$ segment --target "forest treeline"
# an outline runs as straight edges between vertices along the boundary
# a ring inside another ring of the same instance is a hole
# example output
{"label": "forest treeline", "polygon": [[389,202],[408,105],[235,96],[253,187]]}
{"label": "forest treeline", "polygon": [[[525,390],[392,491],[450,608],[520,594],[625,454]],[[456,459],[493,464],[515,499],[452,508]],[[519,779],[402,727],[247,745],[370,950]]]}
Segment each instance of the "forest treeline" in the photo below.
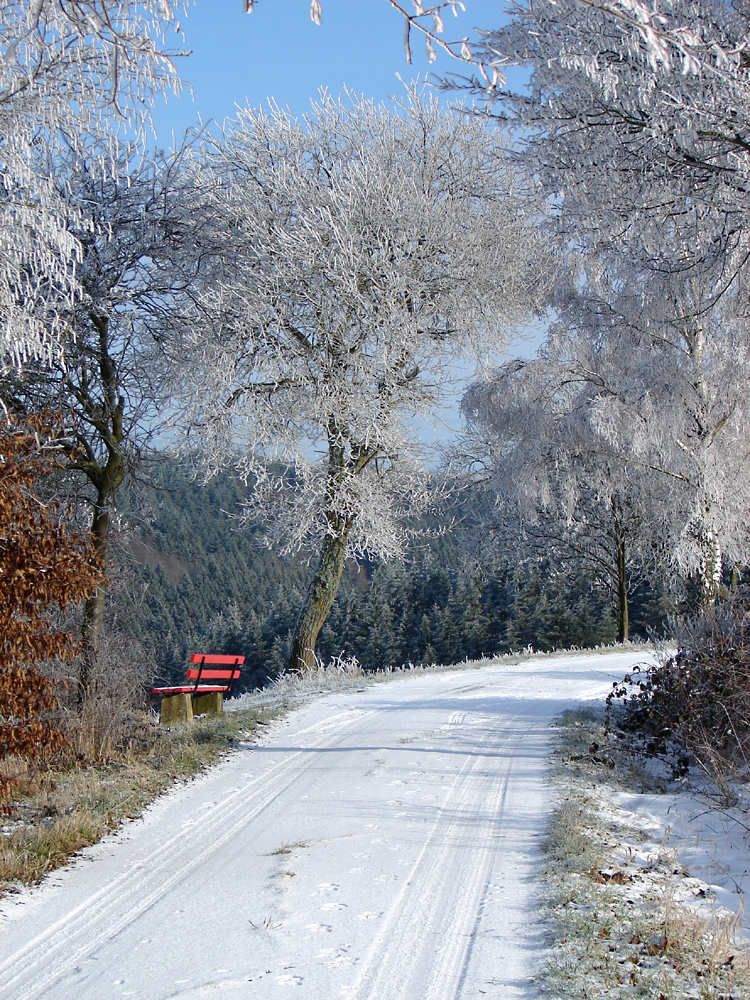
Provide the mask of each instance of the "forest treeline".
{"label": "forest treeline", "polygon": [[[171,682],[181,677],[188,654],[198,651],[241,653],[246,656],[245,685],[255,688],[286,668],[292,632],[315,565],[301,556],[283,559],[264,546],[258,530],[238,523],[235,516],[247,491],[237,475],[224,471],[204,485],[193,480],[178,461],[161,460],[149,468],[148,481],[122,495],[121,513],[127,526],[115,610],[136,605],[135,614],[121,613],[122,628],[142,643],[153,663],[153,676]],[[442,530],[435,519],[420,532],[403,562],[349,562],[337,599],[319,637],[317,651],[323,663],[338,655],[354,656],[367,671],[407,663],[451,663],[531,646],[538,651],[615,642],[617,624],[611,598],[583,569],[520,561],[513,552],[476,553],[482,520],[471,513],[479,497],[450,512],[452,530]],[[632,597],[632,636],[643,638],[663,628],[669,603],[658,590],[643,584]]]}

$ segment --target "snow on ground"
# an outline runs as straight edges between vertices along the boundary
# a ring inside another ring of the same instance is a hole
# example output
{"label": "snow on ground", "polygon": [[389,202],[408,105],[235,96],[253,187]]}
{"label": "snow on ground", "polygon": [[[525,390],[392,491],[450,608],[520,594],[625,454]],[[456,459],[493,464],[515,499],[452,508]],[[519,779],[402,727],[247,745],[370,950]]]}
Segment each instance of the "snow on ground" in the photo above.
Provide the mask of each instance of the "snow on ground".
{"label": "snow on ground", "polygon": [[629,845],[627,862],[647,868],[665,860],[672,862],[673,874],[681,876],[674,883],[676,898],[687,905],[701,910],[706,916],[724,911],[738,914],[737,934],[750,942],[750,913],[744,911],[744,897],[750,885],[750,843],[747,816],[729,808],[721,809],[709,805],[707,798],[688,790],[661,794],[639,794],[624,792],[610,794],[604,808],[622,824],[639,832],[641,839],[637,846]]}
{"label": "snow on ground", "polygon": [[531,979],[542,956],[542,934],[536,919],[539,843],[552,802],[546,772],[550,722],[565,706],[602,697],[644,652],[497,661],[456,673],[428,673],[317,699],[272,726],[259,744],[246,746],[211,771],[157,801],[144,815],[35,888],[0,903],[0,989],[4,1000],[116,1000],[122,996],[154,1000],[264,1000],[292,997],[332,1000],[446,1000],[484,996],[507,1000],[535,996]]}

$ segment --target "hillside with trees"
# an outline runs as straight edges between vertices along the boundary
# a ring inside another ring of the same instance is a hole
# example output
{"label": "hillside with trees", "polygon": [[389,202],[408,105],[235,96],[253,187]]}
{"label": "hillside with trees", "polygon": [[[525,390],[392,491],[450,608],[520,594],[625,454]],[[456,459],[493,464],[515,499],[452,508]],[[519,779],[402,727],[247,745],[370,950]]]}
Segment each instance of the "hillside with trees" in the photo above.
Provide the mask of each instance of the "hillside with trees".
{"label": "hillside with trees", "polygon": [[[201,650],[245,654],[247,666],[245,683],[252,688],[285,669],[295,622],[315,565],[303,557],[281,559],[264,545],[260,531],[236,519],[247,492],[240,478],[224,472],[202,485],[189,477],[180,462],[163,460],[150,466],[147,480],[121,496],[122,564],[112,608],[120,627],[149,650],[154,676],[173,681],[181,675],[188,654]],[[474,498],[446,513],[442,529],[436,516],[424,521],[403,562],[348,561],[339,593],[319,638],[318,656],[325,663],[334,655],[354,656],[367,671],[407,663],[448,663],[526,647],[543,650],[610,643],[616,639],[616,618],[608,589],[592,579],[584,564],[565,565],[554,560],[522,562],[498,548],[490,564],[478,558],[478,520]],[[643,585],[632,600],[632,635],[643,639],[664,627],[667,606],[662,594]]]}

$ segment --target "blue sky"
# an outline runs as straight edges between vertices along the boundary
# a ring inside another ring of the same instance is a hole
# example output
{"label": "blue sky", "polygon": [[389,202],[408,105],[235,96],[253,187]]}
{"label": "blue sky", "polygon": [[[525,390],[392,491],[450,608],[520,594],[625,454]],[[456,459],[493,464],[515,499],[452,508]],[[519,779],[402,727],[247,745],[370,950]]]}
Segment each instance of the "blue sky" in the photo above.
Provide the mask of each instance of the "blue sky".
{"label": "blue sky", "polygon": [[[430,69],[440,73],[461,66],[442,53],[430,68],[422,39],[412,31],[413,64],[406,65],[403,41],[403,18],[384,0],[323,0],[323,26],[316,26],[309,17],[309,0],[258,0],[253,14],[242,13],[242,0],[196,0],[183,20],[184,46],[192,54],[178,61],[179,76],[192,85],[194,100],[187,93],[180,99],[170,98],[168,104],[158,103],[154,116],[160,145],[170,146],[172,130],[178,136],[200,117],[220,121],[234,114],[236,104],[262,105],[270,98],[302,115],[321,86],[338,95],[346,85],[367,97],[383,99],[402,90],[396,74],[408,80],[419,74],[423,79]],[[455,18],[450,14],[445,15],[446,40],[473,35],[473,26],[492,27],[500,22],[503,0],[465,0],[466,12]]]}
{"label": "blue sky", "polygon": [[[191,85],[193,93],[158,103],[153,116],[160,146],[170,147],[173,131],[178,143],[184,131],[198,120],[220,122],[234,114],[236,105],[263,105],[271,98],[302,116],[322,86],[337,95],[346,86],[369,98],[384,99],[403,90],[398,75],[406,80],[461,69],[461,64],[442,53],[430,67],[422,37],[412,31],[413,65],[406,64],[403,39],[403,18],[384,0],[323,0],[323,24],[317,27],[309,17],[309,0],[259,0],[252,14],[242,13],[242,0],[195,0],[182,24],[185,47],[191,54],[177,63],[181,78]],[[494,27],[501,22],[504,0],[465,0],[466,12],[455,18],[450,14],[445,15],[445,39],[472,37],[474,27]],[[468,362],[455,367],[455,383],[449,388],[437,429],[423,426],[419,430],[425,440],[444,440],[460,425],[456,406],[473,368]],[[538,336],[531,342],[516,342],[508,348],[510,354],[533,355]]]}

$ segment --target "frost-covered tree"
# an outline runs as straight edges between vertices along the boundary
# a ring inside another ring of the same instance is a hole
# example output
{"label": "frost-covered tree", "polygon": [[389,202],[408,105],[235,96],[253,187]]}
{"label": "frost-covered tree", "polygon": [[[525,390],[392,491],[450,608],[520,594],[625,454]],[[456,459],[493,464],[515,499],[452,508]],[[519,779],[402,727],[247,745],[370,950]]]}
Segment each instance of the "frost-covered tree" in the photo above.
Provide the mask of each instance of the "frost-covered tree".
{"label": "frost-covered tree", "polygon": [[[77,295],[71,304],[64,295],[47,299],[56,316],[62,358],[29,358],[21,371],[10,368],[0,377],[0,402],[7,411],[25,415],[53,410],[63,416],[57,444],[76,485],[76,495],[90,511],[87,523],[98,564],[107,565],[112,516],[116,495],[157,426],[159,409],[166,403],[168,374],[158,352],[158,343],[190,277],[185,246],[184,196],[180,171],[183,150],[169,157],[140,157],[128,147],[114,160],[98,147],[57,155],[55,176],[60,218],[70,239],[78,245]],[[96,661],[104,615],[105,589],[104,579],[85,601],[83,616],[83,674]],[[86,676],[80,682],[85,693]]]}
{"label": "frost-covered tree", "polygon": [[[573,553],[587,551],[586,559],[594,566],[603,539],[611,567],[624,566],[620,555],[633,556],[636,568],[657,560],[662,574],[697,581],[696,594],[703,603],[712,603],[718,595],[724,568],[750,560],[750,455],[746,446],[747,390],[750,374],[746,324],[735,289],[710,306],[697,280],[671,275],[656,287],[640,275],[599,268],[596,274],[578,275],[577,284],[535,361],[508,365],[471,389],[464,404],[469,420],[469,452],[487,463],[487,482],[500,496],[499,522],[518,536],[526,549],[555,544]],[[624,603],[620,598],[621,633]]]}
{"label": "frost-covered tree", "polygon": [[[508,25],[487,32],[477,58],[525,67],[530,73],[528,90],[493,89],[493,112],[525,137],[525,152],[548,191],[555,196],[564,241],[571,240],[597,253],[637,241],[645,264],[665,270],[713,269],[714,279],[727,287],[738,270],[744,269],[748,253],[750,90],[747,49],[750,13],[746,5],[713,0],[675,0],[647,3],[640,0],[521,0],[510,5]],[[468,86],[486,91],[486,81],[479,75]]]}
{"label": "frost-covered tree", "polygon": [[[595,390],[599,434],[642,472],[656,472],[651,517],[658,518],[666,555],[681,574],[697,574],[704,601],[715,598],[724,558],[743,561],[748,505],[746,463],[742,444],[747,378],[745,373],[748,236],[748,113],[750,90],[746,49],[750,15],[746,6],[707,0],[644,3],[639,0],[524,0],[511,5],[508,25],[487,32],[481,57],[527,67],[530,74],[528,91],[497,91],[492,113],[518,130],[523,151],[554,203],[555,235],[562,245],[580,251],[583,271],[574,293],[557,301],[562,319],[548,349]],[[479,76],[467,85],[487,90]]]}
{"label": "frost-covered tree", "polygon": [[748,416],[747,392],[750,376],[745,290],[737,283],[717,299],[713,283],[705,286],[694,276],[669,275],[654,283],[651,276],[600,268],[572,300],[550,338],[548,353],[577,380],[587,383],[595,395],[594,425],[603,438],[646,476],[640,480],[665,555],[682,576],[696,576],[702,601],[710,603],[717,597],[724,562],[745,565],[750,558],[750,455],[745,444]]}
{"label": "frost-covered tree", "polygon": [[457,354],[494,345],[541,300],[549,263],[535,236],[533,204],[518,177],[509,172],[495,132],[483,119],[442,111],[435,100],[412,93],[393,109],[353,96],[337,100],[324,94],[303,121],[279,109],[241,111],[196,166],[205,197],[192,216],[213,220],[224,242],[224,259],[197,302],[181,343],[189,423],[211,462],[226,461],[241,441],[244,470],[255,478],[250,511],[273,520],[271,538],[287,552],[318,545],[320,561],[296,629],[290,663],[295,669],[313,663],[316,637],[333,603],[347,555],[397,556],[404,541],[403,519],[430,501],[411,420],[432,413],[442,400],[447,367]]}
{"label": "frost-covered tree", "polygon": [[19,367],[32,356],[51,360],[60,356],[58,303],[64,298],[71,306],[79,291],[75,272],[82,250],[66,223],[66,209],[60,206],[56,156],[62,150],[77,146],[86,136],[97,135],[103,148],[107,136],[113,149],[118,135],[128,128],[142,134],[153,92],[176,86],[177,78],[170,58],[162,48],[166,28],[173,23],[176,5],[167,0],[6,0],[0,7],[0,320],[0,365]]}
{"label": "frost-covered tree", "polygon": [[617,612],[618,642],[629,638],[629,596],[640,581],[650,558],[647,509],[639,471],[621,451],[596,431],[597,395],[591,384],[560,357],[552,357],[543,349],[540,357],[530,361],[515,360],[487,372],[469,388],[461,404],[467,427],[461,443],[454,451],[481,490],[489,494],[492,503],[489,527],[502,552],[514,551],[518,559],[561,568],[582,565],[612,596]]}

